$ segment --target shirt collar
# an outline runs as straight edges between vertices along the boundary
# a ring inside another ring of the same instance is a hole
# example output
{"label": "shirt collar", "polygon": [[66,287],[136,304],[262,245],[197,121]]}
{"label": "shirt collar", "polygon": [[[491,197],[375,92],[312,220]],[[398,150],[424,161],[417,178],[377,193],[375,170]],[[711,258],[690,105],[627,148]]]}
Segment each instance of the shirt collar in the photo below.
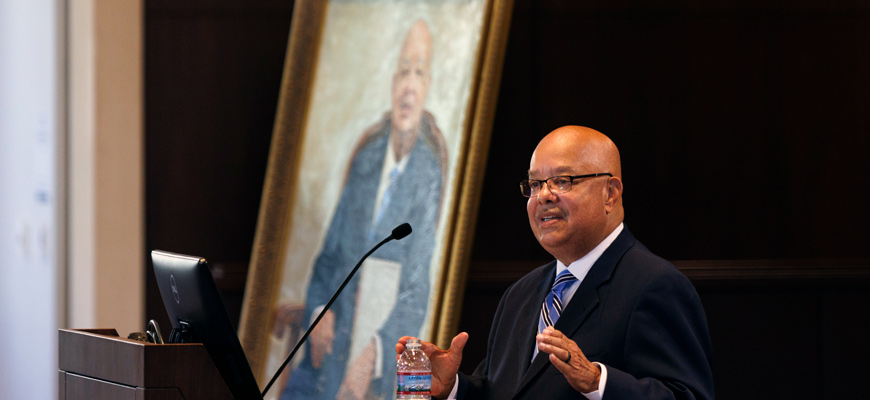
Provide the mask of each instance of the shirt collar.
{"label": "shirt collar", "polygon": [[581,283],[593,265],[600,257],[603,253],[615,240],[624,228],[624,223],[620,223],[611,233],[592,250],[579,259],[573,262],[569,266],[565,266],[562,262],[557,260],[556,276],[567,268],[577,279]]}

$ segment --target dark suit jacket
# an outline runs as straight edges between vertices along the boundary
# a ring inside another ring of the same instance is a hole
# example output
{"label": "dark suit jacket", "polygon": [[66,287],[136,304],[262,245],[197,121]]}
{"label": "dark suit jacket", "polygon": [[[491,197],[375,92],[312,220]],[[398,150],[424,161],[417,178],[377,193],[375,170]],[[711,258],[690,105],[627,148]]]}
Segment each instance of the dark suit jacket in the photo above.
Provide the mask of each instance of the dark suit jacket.
{"label": "dark suit jacket", "polygon": [[[698,296],[688,279],[669,262],[653,254],[625,228],[611,245],[595,263],[554,327],[575,341],[589,360],[604,363],[609,373],[603,399],[712,399],[714,395],[711,368],[711,346],[704,312]],[[460,374],[458,399],[554,399],[585,398],[570,386],[560,371],[548,361],[547,353],[542,353],[531,362],[541,304],[555,277],[555,261],[536,269],[512,285],[504,294],[495,315],[489,339],[486,358],[471,377]]]}

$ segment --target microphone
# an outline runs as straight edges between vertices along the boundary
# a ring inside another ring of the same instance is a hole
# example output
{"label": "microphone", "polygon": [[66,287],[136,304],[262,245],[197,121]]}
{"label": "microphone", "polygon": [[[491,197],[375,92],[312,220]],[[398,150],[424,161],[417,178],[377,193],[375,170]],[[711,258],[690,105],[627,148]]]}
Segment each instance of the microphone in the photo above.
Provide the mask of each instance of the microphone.
{"label": "microphone", "polygon": [[409,235],[413,231],[409,223],[403,223],[392,230],[391,238],[399,240]]}
{"label": "microphone", "polygon": [[386,243],[392,240],[399,240],[409,235],[413,231],[409,223],[403,223],[392,230],[392,234],[377,244],[362,257],[343,282],[308,329],[282,364],[266,386],[261,395],[265,398],[266,394],[283,370],[289,363],[304,342],[337,298],[340,293],[349,282],[360,267],[364,260],[368,258],[372,253]]}

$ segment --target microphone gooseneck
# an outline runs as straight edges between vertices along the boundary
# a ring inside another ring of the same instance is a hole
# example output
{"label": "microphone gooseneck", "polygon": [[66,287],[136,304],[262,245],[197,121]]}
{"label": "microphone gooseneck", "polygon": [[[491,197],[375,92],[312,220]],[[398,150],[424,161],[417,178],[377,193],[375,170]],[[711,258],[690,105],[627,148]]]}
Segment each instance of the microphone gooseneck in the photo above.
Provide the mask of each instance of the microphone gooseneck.
{"label": "microphone gooseneck", "polygon": [[377,244],[362,257],[343,282],[305,333],[271,379],[262,392],[262,396],[264,397],[283,370],[288,364],[319,322],[360,267],[364,260],[368,258],[372,253],[386,243],[392,240],[399,240],[409,235],[413,231],[409,223],[403,223],[392,230],[392,234]]}

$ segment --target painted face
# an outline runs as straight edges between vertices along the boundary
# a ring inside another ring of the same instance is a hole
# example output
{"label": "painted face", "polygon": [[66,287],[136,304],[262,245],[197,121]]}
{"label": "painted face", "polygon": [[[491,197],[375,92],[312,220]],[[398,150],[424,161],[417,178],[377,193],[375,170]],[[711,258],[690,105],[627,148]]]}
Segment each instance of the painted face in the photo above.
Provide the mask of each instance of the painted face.
{"label": "painted face", "polygon": [[[527,212],[531,228],[537,240],[547,251],[561,261],[567,264],[580,258],[597,245],[608,234],[605,230],[607,219],[605,204],[607,197],[607,176],[574,180],[570,191],[560,194],[553,194],[548,185],[544,185],[539,194],[528,199]],[[544,138],[530,160],[529,179],[546,179],[559,175],[578,175],[605,172],[584,156],[584,144],[575,138],[562,136]]]}
{"label": "painted face", "polygon": [[430,39],[427,31],[415,25],[409,33],[402,50],[399,60],[397,69],[393,77],[392,86],[392,111],[394,127],[404,132],[414,128],[418,125],[422,114],[430,82]]}

